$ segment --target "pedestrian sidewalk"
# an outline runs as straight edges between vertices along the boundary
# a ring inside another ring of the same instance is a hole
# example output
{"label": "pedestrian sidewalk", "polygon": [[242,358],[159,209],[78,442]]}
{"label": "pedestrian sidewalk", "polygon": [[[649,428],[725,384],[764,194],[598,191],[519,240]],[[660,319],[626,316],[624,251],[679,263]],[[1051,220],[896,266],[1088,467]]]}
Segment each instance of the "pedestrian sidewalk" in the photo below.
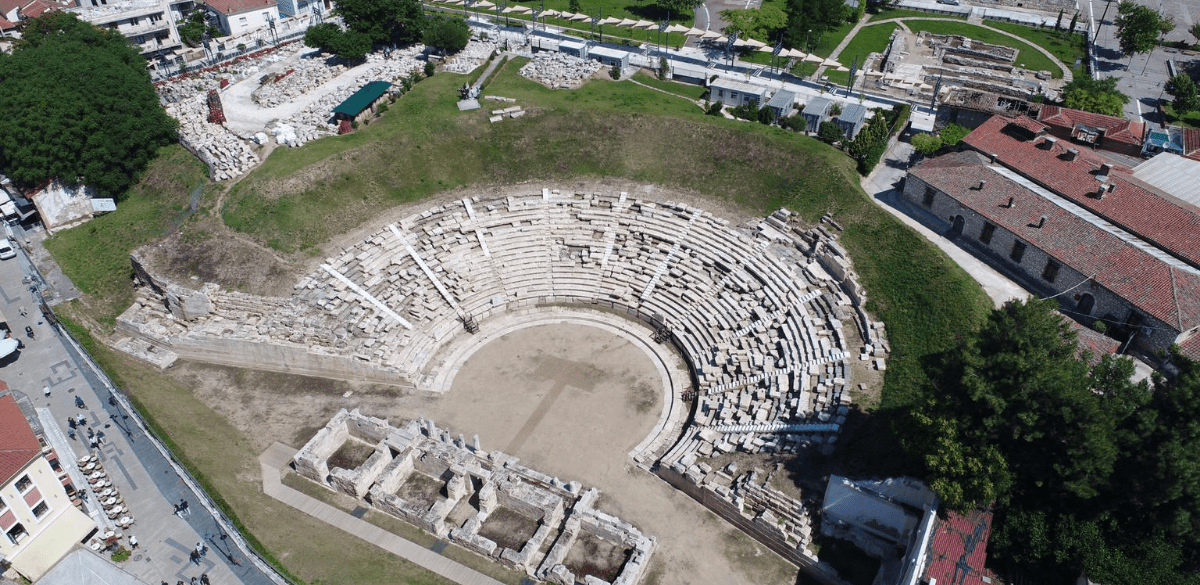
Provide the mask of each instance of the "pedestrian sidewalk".
{"label": "pedestrian sidewalk", "polygon": [[307,514],[403,558],[441,576],[463,585],[505,585],[500,582],[396,535],[282,484],[280,471],[295,456],[296,450],[280,443],[275,443],[259,457],[263,475],[263,489],[266,494]]}

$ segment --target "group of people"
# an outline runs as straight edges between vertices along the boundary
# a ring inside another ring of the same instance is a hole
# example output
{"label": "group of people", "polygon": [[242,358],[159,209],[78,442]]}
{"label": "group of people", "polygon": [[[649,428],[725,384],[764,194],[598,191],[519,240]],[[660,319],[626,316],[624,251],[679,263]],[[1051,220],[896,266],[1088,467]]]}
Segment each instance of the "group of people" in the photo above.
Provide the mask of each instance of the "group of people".
{"label": "group of people", "polygon": [[[195,577],[191,577],[191,585],[212,585],[206,572],[205,574],[201,574],[199,578]],[[177,580],[177,585],[189,585],[181,580]],[[167,581],[162,581],[160,585],[169,585]]]}

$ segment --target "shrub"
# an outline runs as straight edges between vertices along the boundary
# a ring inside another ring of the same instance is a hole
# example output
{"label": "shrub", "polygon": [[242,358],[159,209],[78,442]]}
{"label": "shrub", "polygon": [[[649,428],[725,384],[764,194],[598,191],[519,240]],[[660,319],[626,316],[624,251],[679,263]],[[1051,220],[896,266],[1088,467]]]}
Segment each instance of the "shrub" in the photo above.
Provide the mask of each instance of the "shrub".
{"label": "shrub", "polygon": [[842,108],[840,104],[835,102],[831,105],[829,114],[834,117],[839,116],[842,112]]}
{"label": "shrub", "polygon": [[759,109],[752,104],[743,104],[730,109],[730,113],[737,118],[752,121],[757,120]]}
{"label": "shrub", "polygon": [[722,109],[724,105],[721,101],[711,103],[706,110],[706,115],[716,116],[720,116]]}
{"label": "shrub", "polygon": [[132,554],[130,550],[123,547],[119,547],[117,551],[113,552],[111,556],[112,561],[117,562],[123,562],[129,559]]}
{"label": "shrub", "polygon": [[931,156],[941,149],[942,145],[942,139],[935,135],[921,133],[912,138],[911,142],[915,150],[926,156]]}
{"label": "shrub", "polygon": [[387,112],[389,108],[387,104],[381,104],[378,106],[376,111],[377,115],[381,115],[386,112]]}
{"label": "shrub", "polygon": [[817,134],[819,139],[830,144],[843,140],[845,136],[840,125],[833,121],[825,121],[819,125]]}
{"label": "shrub", "polygon": [[609,72],[609,76],[614,80],[618,80],[621,75],[621,70],[619,66],[614,64],[611,68]]}
{"label": "shrub", "polygon": [[433,62],[427,61],[424,66],[424,73],[426,77],[430,77],[434,75],[436,70],[436,67]]}
{"label": "shrub", "polygon": [[955,146],[961,142],[972,130],[957,124],[952,123],[944,127],[939,133],[941,139],[944,146]]}
{"label": "shrub", "polygon": [[780,126],[786,129],[798,132],[804,132],[807,128],[807,122],[802,115],[795,115],[782,118],[779,121]]}

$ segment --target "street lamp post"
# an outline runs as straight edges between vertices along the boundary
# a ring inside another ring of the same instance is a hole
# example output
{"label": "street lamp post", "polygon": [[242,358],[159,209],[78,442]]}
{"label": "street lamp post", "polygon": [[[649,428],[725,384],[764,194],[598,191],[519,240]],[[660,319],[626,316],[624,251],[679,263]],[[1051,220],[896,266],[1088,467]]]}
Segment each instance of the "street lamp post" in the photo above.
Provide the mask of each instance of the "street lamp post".
{"label": "street lamp post", "polygon": [[805,47],[804,51],[806,52],[810,52],[809,47],[809,38],[811,34],[811,29],[809,29],[806,34]]}

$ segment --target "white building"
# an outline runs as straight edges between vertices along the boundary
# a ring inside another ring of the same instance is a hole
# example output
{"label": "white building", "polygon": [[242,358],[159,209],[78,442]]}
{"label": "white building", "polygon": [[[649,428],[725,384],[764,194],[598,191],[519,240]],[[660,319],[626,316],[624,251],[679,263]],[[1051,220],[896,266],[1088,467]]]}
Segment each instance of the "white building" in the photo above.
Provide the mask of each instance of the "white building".
{"label": "white building", "polygon": [[279,7],[275,0],[200,0],[216,18],[217,26],[228,36],[239,36],[257,29],[269,27],[280,20]]}
{"label": "white building", "polygon": [[141,49],[142,54],[148,56],[161,55],[180,48],[182,44],[176,27],[196,8],[193,0],[75,0],[77,6],[67,9],[89,23],[118,31]]}
{"label": "white building", "polygon": [[[93,520],[73,505],[64,488],[66,473],[54,471],[48,459],[53,452],[41,444],[11,394],[0,395],[0,532],[0,560],[25,577],[35,581],[97,528]],[[0,382],[0,388],[7,392],[7,386]]]}

